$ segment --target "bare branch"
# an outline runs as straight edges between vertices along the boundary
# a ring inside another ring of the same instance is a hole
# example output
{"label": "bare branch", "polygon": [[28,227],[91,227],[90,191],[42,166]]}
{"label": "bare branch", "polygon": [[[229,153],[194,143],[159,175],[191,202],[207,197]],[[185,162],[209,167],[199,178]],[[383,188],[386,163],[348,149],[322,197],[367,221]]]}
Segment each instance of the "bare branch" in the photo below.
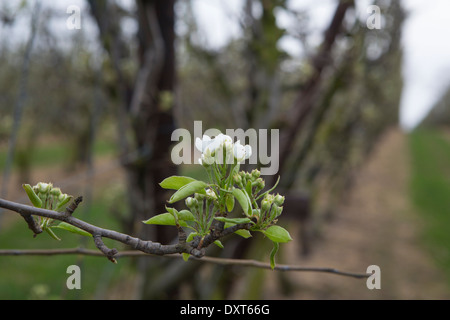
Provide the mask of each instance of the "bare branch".
{"label": "bare branch", "polygon": [[42,233],[43,231],[39,224],[37,222],[30,214],[22,214],[21,212],[21,215],[24,219],[28,225],[29,229],[33,231],[35,237],[38,234]]}
{"label": "bare branch", "polygon": [[[72,249],[66,249],[18,250],[0,250],[0,256],[42,256],[69,255],[76,254],[101,257],[103,254],[95,250],[91,250],[83,248],[74,248]],[[315,272],[326,273],[359,279],[363,279],[368,277],[371,275],[364,273],[357,273],[342,271],[334,268],[312,267],[305,267],[294,265],[289,265],[277,264],[273,270],[292,272]],[[201,258],[190,256],[189,260],[193,260],[220,265],[229,265],[245,267],[251,267],[265,269],[271,269],[271,264],[249,259],[231,259],[211,257],[205,256]],[[140,251],[136,251],[124,251],[116,254],[115,258],[136,257],[140,257],[144,256],[151,257],[153,256]],[[164,256],[168,258],[180,258],[179,254],[170,254]]]}
{"label": "bare branch", "polygon": [[[199,258],[205,255],[205,248],[214,241],[240,229],[249,228],[245,223],[236,227],[228,228],[216,234],[216,233],[207,236],[205,241],[199,245],[199,241],[186,242],[181,239],[178,243],[169,245],[163,245],[159,243],[140,239],[112,230],[101,228],[71,216],[73,211],[81,200],[80,196],[68,208],[65,212],[59,212],[30,206],[6,200],[0,198],[0,208],[4,208],[21,214],[26,220],[30,228],[35,226],[30,225],[33,216],[39,216],[65,222],[87,232],[93,236],[97,248],[110,260],[113,262],[118,250],[106,248],[101,238],[108,238],[120,242],[144,253],[158,255],[164,255],[178,253],[187,253]],[[32,229],[36,234],[38,230]]]}
{"label": "bare branch", "polygon": [[[251,223],[237,224],[226,229],[220,228],[215,229],[202,239],[195,237],[193,241],[189,242],[182,236],[177,244],[167,245],[163,245],[155,242],[138,239],[119,232],[98,227],[78,219],[72,216],[73,211],[81,201],[80,196],[68,207],[71,209],[64,212],[59,212],[43,209],[21,204],[6,200],[0,198],[0,207],[16,212],[27,218],[27,223],[29,219],[34,220],[33,215],[49,218],[65,222],[92,234],[96,247],[101,251],[89,250],[83,248],[48,250],[0,250],[0,256],[5,255],[47,255],[45,256],[68,254],[78,254],[96,256],[105,256],[111,261],[116,263],[116,258],[123,257],[153,255],[172,257],[180,257],[179,253],[188,253],[191,255],[189,259],[196,260],[223,265],[235,265],[268,269],[272,269],[270,264],[254,260],[236,259],[228,259],[209,257],[205,257],[205,249],[215,241],[233,233],[238,230],[247,230],[251,227]],[[357,278],[368,278],[367,274],[354,273],[341,271],[333,268],[328,268],[306,267],[287,265],[281,265],[277,264],[273,270],[286,271],[321,272]],[[136,250],[119,253],[116,249],[109,249],[104,243],[102,238],[108,238],[122,243],[131,247]]]}

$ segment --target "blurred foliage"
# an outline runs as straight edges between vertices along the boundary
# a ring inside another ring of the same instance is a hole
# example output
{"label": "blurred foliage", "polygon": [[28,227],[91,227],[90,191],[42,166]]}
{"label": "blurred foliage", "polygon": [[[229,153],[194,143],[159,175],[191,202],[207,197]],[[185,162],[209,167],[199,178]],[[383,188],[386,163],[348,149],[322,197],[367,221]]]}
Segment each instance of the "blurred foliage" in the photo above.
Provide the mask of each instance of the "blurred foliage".
{"label": "blurred foliage", "polygon": [[[262,1],[250,0],[245,2],[242,15],[240,19],[243,36],[233,40],[223,48],[211,49],[202,45],[202,31],[198,27],[188,2],[181,4],[185,13],[181,18],[187,30],[180,37],[179,93],[180,109],[177,114],[180,125],[190,129],[193,120],[203,120],[203,128],[284,128],[283,115],[293,104],[298,91],[303,89],[312,74],[311,58],[319,48],[311,46],[307,27],[299,32],[298,25],[308,26],[309,13],[290,11],[285,1]],[[326,70],[317,97],[313,102],[313,111],[300,131],[296,147],[290,154],[289,167],[279,185],[288,188],[293,188],[308,193],[314,193],[318,186],[328,185],[324,193],[333,193],[338,200],[341,196],[336,190],[345,191],[353,169],[361,163],[387,127],[397,125],[399,102],[403,84],[401,70],[402,52],[400,47],[401,27],[405,16],[399,2],[374,1],[380,6],[384,23],[381,29],[368,30],[364,19],[352,14],[347,15],[342,33],[338,38],[332,53],[333,62]],[[280,40],[291,37],[298,39],[299,45],[307,49],[307,55],[299,58],[291,56],[280,48]],[[280,28],[277,19],[281,13],[295,16],[297,26],[285,29]]]}
{"label": "blurred foliage", "polygon": [[[91,137],[99,126],[107,124],[111,119],[113,102],[103,90],[100,75],[102,65],[97,64],[98,58],[82,29],[70,38],[71,46],[70,50],[58,44],[57,34],[53,33],[46,24],[41,28],[37,46],[33,51],[27,83],[27,97],[22,118],[17,148],[17,155],[18,161],[26,161],[35,151],[34,145],[44,138],[49,144],[64,140],[73,153],[69,166],[78,163],[84,163],[87,159],[88,151],[91,146]],[[18,91],[19,81],[19,72],[23,61],[24,49],[22,45],[2,46],[0,53],[0,62],[2,73],[0,79],[1,94],[0,143],[5,144],[12,125],[12,116]],[[51,18],[55,14],[50,7],[46,9],[42,16]],[[111,139],[112,133],[108,132],[105,136]],[[26,156],[19,156],[25,152]]]}

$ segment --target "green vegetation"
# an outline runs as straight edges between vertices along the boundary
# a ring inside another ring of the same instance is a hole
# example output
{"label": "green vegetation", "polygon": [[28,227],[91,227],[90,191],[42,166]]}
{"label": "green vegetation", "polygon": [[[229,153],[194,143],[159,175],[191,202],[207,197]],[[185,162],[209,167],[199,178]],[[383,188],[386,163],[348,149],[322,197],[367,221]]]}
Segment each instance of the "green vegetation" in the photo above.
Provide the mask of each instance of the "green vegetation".
{"label": "green vegetation", "polygon": [[[48,143],[42,143],[36,148],[31,153],[29,162],[31,167],[42,166],[51,166],[63,163],[67,163],[73,161],[74,154],[73,145],[64,141],[58,141],[60,142]],[[113,154],[116,150],[115,142],[107,139],[98,140],[94,143],[93,154],[96,156],[100,156]],[[0,148],[0,169],[3,169],[5,165],[7,152],[8,147]],[[17,162],[15,160],[13,169],[17,169]]]}
{"label": "green vegetation", "polygon": [[[114,265],[105,258],[74,255],[65,255],[61,256],[0,256],[0,268],[2,276],[0,280],[0,299],[79,299],[102,298],[108,285],[119,279],[124,274],[129,275],[130,270],[129,257],[125,260],[119,260],[118,264]],[[0,234],[1,249],[62,249],[83,246],[89,249],[96,249],[91,239],[60,230],[55,231],[62,241],[56,241],[45,233],[39,235],[35,238],[20,216],[6,214],[5,225]],[[88,211],[82,204],[74,214],[82,217],[88,222],[110,228],[120,229],[117,219],[110,217],[110,204],[105,196],[98,196]],[[66,273],[67,267],[71,265],[77,265],[81,267],[81,290],[67,290],[66,281],[70,274]],[[117,243],[105,239],[106,245],[120,249]]]}
{"label": "green vegetation", "polygon": [[412,167],[411,192],[413,203],[423,217],[425,223],[424,232],[424,237],[426,244],[430,249],[437,261],[444,269],[450,281],[450,164],[450,137],[443,132],[436,130],[427,129],[427,130],[422,129],[414,132],[410,135],[410,147],[412,158]]}

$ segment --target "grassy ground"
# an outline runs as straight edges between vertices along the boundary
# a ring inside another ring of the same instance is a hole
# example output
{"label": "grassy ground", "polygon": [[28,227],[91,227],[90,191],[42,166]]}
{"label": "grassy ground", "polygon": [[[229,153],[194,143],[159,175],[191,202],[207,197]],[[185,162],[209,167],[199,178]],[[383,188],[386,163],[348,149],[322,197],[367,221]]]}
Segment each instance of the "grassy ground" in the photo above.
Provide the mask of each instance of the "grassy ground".
{"label": "grassy ground", "polygon": [[444,269],[450,280],[450,138],[446,132],[435,130],[418,130],[410,135],[409,139],[412,165],[411,192],[412,201],[422,215],[426,224],[424,230],[424,239],[427,245],[438,262]]}

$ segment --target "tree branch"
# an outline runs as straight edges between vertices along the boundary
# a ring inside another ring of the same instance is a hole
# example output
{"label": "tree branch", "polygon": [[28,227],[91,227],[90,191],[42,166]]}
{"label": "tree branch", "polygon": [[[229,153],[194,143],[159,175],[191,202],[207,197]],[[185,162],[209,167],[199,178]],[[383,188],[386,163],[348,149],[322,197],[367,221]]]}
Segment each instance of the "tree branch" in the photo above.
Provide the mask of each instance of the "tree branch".
{"label": "tree branch", "polygon": [[[66,255],[71,255],[75,254],[99,257],[104,255],[102,253],[95,250],[91,250],[83,248],[74,248],[72,249],[54,249],[22,250],[9,249],[5,250],[0,250],[0,256],[43,256]],[[315,272],[326,273],[359,279],[369,278],[370,274],[348,272],[339,270],[334,268],[314,267],[305,267],[294,265],[289,265],[277,264],[273,270],[292,272]],[[193,260],[220,265],[229,265],[245,267],[251,267],[265,269],[271,269],[270,264],[250,259],[232,259],[211,257],[205,256],[201,258],[190,256],[189,260]],[[132,251],[123,251],[115,255],[116,258],[135,257],[140,257],[144,256],[151,257],[153,256],[140,251],[130,250]],[[179,254],[169,254],[164,257],[171,258],[180,258]]]}
{"label": "tree branch", "polygon": [[[94,242],[99,251],[80,248],[71,249],[41,250],[0,250],[0,256],[42,255],[47,256],[69,254],[78,254],[94,256],[105,256],[111,261],[116,263],[116,258],[123,257],[154,255],[172,257],[179,257],[179,253],[188,253],[191,255],[189,259],[196,260],[223,265],[235,265],[268,269],[272,269],[270,264],[254,260],[236,259],[229,259],[209,257],[205,257],[205,249],[215,241],[233,233],[238,230],[251,228],[251,223],[238,224],[225,229],[214,230],[201,241],[200,237],[195,237],[193,241],[185,243],[185,239],[181,239],[178,243],[170,245],[163,245],[159,243],[139,239],[119,232],[98,227],[73,217],[72,214],[83,198],[77,197],[74,201],[64,212],[60,212],[38,208],[2,199],[0,197],[0,207],[16,212],[23,216],[31,229],[32,224],[31,220],[36,224],[33,215],[49,218],[56,220],[62,221],[79,228],[89,233],[93,236]],[[357,278],[368,278],[367,274],[354,273],[341,271],[333,268],[328,268],[306,267],[287,265],[281,265],[277,264],[273,270],[288,271],[321,272]],[[111,249],[104,244],[102,238],[107,238],[118,241],[135,249],[131,251],[118,252],[115,248]]]}
{"label": "tree branch", "polygon": [[214,241],[224,237],[235,231],[242,229],[247,229],[251,226],[247,224],[237,225],[226,229],[218,233],[212,233],[204,238],[204,241],[200,244],[200,237],[196,237],[192,242],[186,242],[182,240],[175,244],[166,245],[133,237],[129,235],[112,230],[101,228],[76,218],[71,215],[81,201],[81,197],[79,197],[63,212],[59,212],[30,206],[6,200],[0,198],[0,208],[4,208],[19,213],[26,221],[35,234],[39,233],[33,216],[38,216],[52,219],[64,222],[83,230],[91,234],[97,247],[110,261],[115,262],[114,258],[118,252],[116,249],[110,249],[103,243],[102,238],[108,238],[120,242],[133,248],[148,254],[161,255],[180,253],[187,253],[199,258],[205,256],[205,248],[209,246]]}

